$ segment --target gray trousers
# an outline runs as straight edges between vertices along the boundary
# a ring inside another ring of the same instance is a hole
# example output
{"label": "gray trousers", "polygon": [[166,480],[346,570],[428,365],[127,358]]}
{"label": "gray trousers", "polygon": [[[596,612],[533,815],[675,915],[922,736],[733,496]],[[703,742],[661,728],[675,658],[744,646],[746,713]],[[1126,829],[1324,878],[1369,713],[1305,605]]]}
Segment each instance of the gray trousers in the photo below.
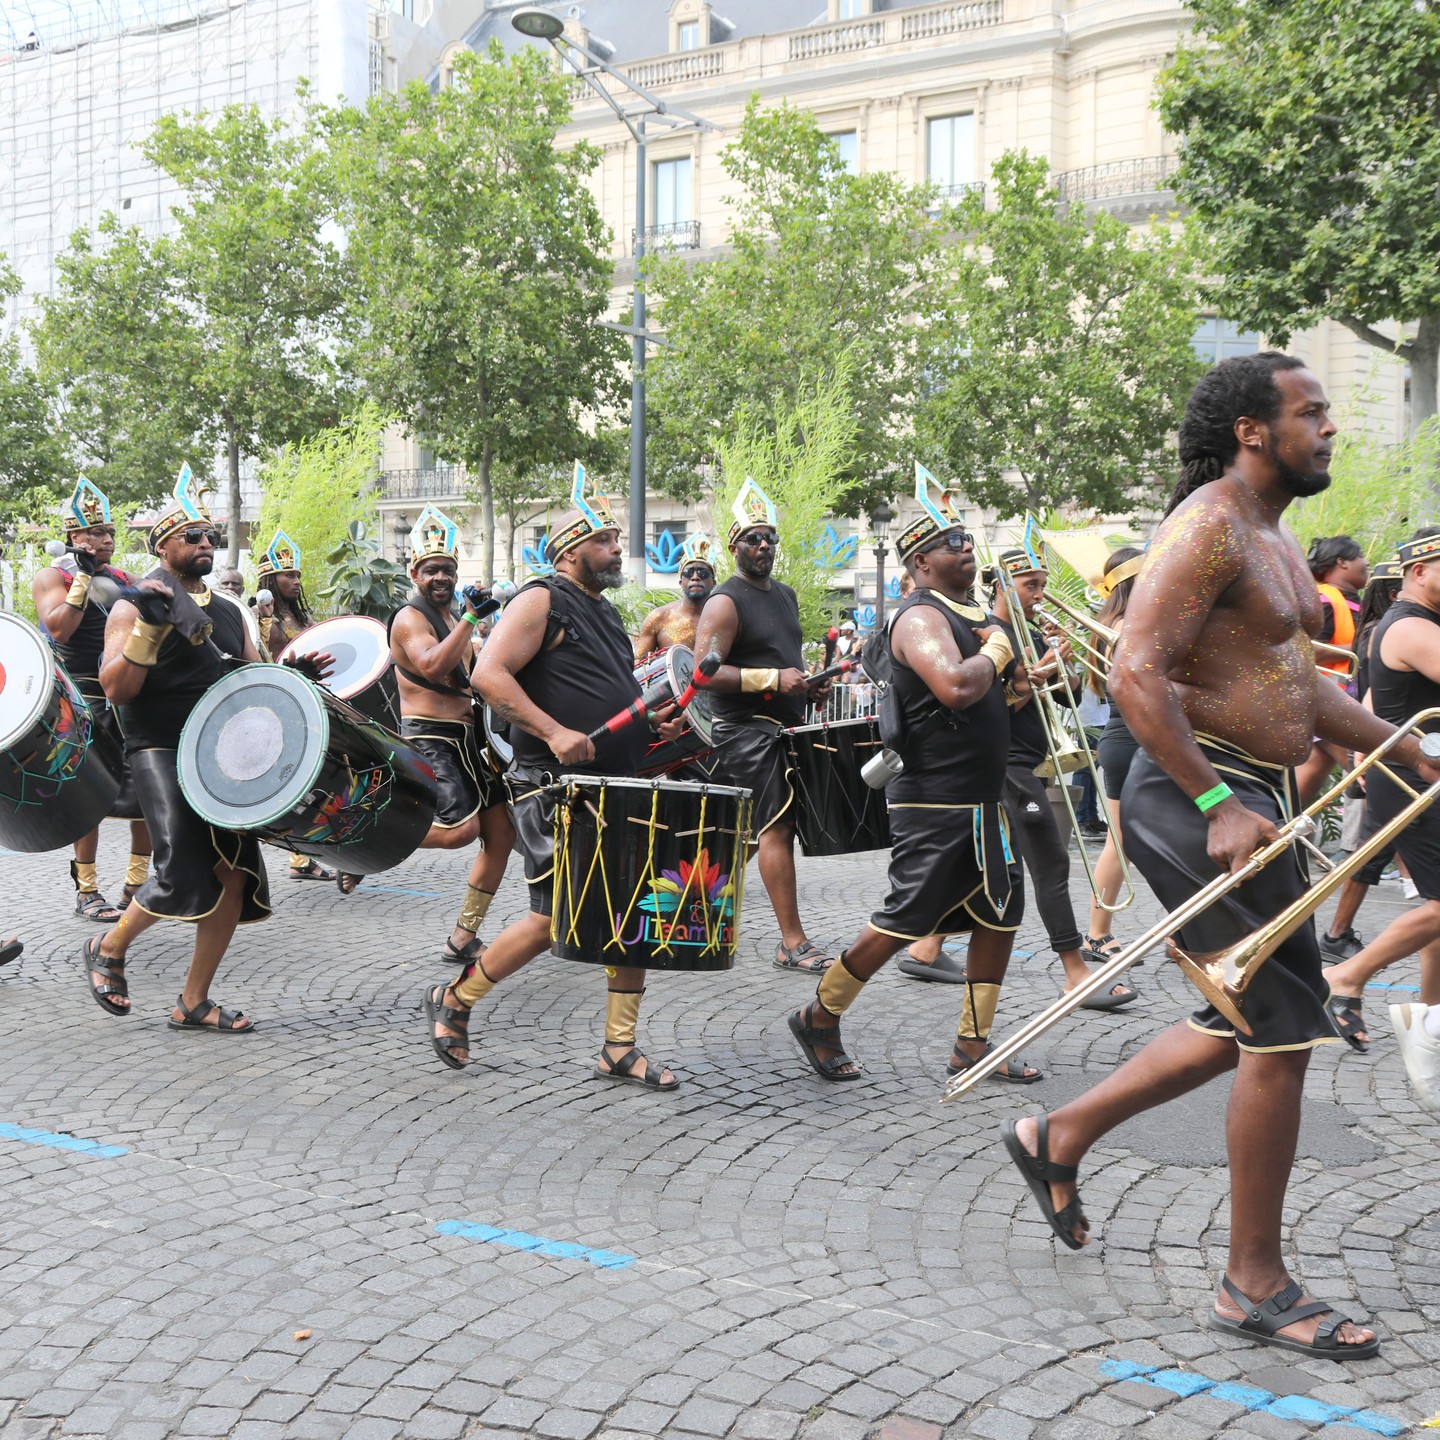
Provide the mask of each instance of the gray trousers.
{"label": "gray trousers", "polygon": [[1009,764],[1003,795],[1013,840],[1030,878],[1035,904],[1046,928],[1049,944],[1057,952],[1080,948],[1082,942],[1068,890],[1070,865],[1067,846],[1058,829],[1044,782],[1026,765]]}

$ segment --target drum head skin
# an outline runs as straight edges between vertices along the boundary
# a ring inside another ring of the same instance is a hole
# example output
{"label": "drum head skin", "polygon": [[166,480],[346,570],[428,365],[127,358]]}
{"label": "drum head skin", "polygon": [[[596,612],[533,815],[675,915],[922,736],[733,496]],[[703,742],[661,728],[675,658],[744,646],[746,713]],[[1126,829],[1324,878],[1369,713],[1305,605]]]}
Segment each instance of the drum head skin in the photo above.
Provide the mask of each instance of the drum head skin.
{"label": "drum head skin", "polygon": [[21,617],[0,612],[0,748],[6,748],[31,730],[51,699],[55,662],[49,647],[38,631]]}
{"label": "drum head skin", "polygon": [[385,625],[373,618],[360,616],[342,616],[321,622],[306,629],[285,647],[279,658],[282,663],[288,658],[317,652],[328,653],[334,657],[334,665],[325,683],[330,691],[342,699],[351,700],[365,691],[385,674],[392,662]]}
{"label": "drum head skin", "polygon": [[326,756],[329,737],[328,713],[314,685],[293,670],[275,666],[250,666],[227,675],[208,690],[184,725],[177,764],[182,788],[188,802],[203,819],[222,828],[251,829],[271,823],[292,811],[315,783]]}

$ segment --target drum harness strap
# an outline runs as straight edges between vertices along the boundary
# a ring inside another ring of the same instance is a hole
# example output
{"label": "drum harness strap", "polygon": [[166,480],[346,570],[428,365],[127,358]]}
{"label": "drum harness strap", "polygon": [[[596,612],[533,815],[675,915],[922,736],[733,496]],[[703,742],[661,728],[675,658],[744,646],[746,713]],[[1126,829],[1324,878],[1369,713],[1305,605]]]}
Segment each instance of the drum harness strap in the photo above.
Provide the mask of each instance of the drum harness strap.
{"label": "drum harness strap", "polygon": [[[395,669],[406,679],[417,686],[434,693],[459,696],[463,698],[473,698],[467,673],[458,664],[452,672],[459,684],[454,686],[433,682],[396,662]],[[451,632],[442,626],[434,609],[413,596],[392,615],[387,623],[387,640],[390,636],[395,621],[405,608],[413,608],[426,618],[437,641],[445,641]]]}

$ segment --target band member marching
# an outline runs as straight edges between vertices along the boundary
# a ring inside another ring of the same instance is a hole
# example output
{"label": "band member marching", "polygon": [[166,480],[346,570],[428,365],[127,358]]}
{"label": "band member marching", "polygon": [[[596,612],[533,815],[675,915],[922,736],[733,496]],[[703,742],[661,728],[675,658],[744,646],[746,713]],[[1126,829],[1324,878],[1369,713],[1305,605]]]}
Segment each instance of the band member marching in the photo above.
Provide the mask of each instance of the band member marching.
{"label": "band member marching", "polygon": [[[212,570],[216,535],[187,465],[181,471],[172,503],[152,525],[148,543],[159,564],[141,581],[136,601],[118,600],[108,618],[100,677],[108,699],[118,706],[135,787],[155,844],[155,869],[115,926],[84,946],[82,958],[92,996],[111,1015],[131,1013],[124,963],[131,944],[160,918],[195,923],[193,958],[169,1022],[170,1029],[244,1035],[256,1027],[238,1011],[225,1010],[210,998],[209,988],[237,925],[264,920],[270,913],[267,878],[257,838],[209,826],[191,809],[180,787],[176,764],[181,731],[195,705],[232,662],[259,661],[237,605],[208,591],[203,578]],[[292,663],[318,680],[329,667],[330,656],[314,654]]]}
{"label": "band member marching", "polygon": [[[858,1080],[864,1071],[844,1050],[838,1023],[870,979],[901,947],[922,937],[970,932],[966,997],[947,1073],[958,1074],[985,1054],[1023,905],[1022,877],[1009,843],[1002,799],[1009,728],[1005,676],[1015,658],[1008,638],[971,600],[975,572],[973,542],[947,493],[923,467],[916,465],[916,496],[924,513],[897,540],[897,555],[916,586],[899,608],[887,634],[893,689],[904,717],[903,771],[886,787],[892,837],[888,897],[860,934],[821,979],[815,1001],[789,1017],[789,1026],[816,1072],[832,1082]],[[1038,1071],[1014,1059],[998,1077],[1025,1083],[1040,1079]]]}
{"label": "band member marching", "polygon": [[[812,687],[804,671],[801,624],[795,591],[772,577],[778,542],[776,506],[752,479],[747,478],[735,502],[728,541],[737,573],[714,590],[702,613],[694,646],[697,660],[717,652],[724,663],[707,683],[714,716],[714,738],[726,779],[752,792],[760,872],[782,934],[773,962],[778,969],[820,974],[833,963],[833,957],[807,938],[799,913],[794,852],[794,826],[789,811],[795,799],[783,728],[803,724]],[[828,682],[813,688],[813,698],[821,704],[829,692]]]}
{"label": "band member marching", "polygon": [[634,658],[639,662],[655,651],[677,644],[694,649],[698,622],[706,601],[716,586],[716,574],[710,538],[699,531],[687,537],[682,548],[679,582],[682,597],[656,608],[644,617],[634,641]]}
{"label": "band member marching", "polygon": [[[1178,435],[1182,475],[1131,598],[1111,673],[1111,688],[1140,746],[1122,796],[1127,850],[1163,904],[1173,911],[1222,871],[1237,871],[1295,810],[1294,767],[1309,755],[1312,737],[1368,753],[1395,730],[1316,673],[1308,633],[1320,628],[1319,598],[1298,546],[1280,520],[1293,499],[1326,489],[1334,427],[1320,382],[1298,360],[1273,351],[1222,361],[1193,391]],[[1305,1072],[1314,1046],[1339,1040],[1330,1019],[1315,928],[1305,923],[1290,933],[1248,985],[1244,1013],[1253,1033],[1243,1036],[1211,1005],[1164,1032],[1084,1095],[1050,1115],[1005,1122],[1003,1139],[1052,1229],[1072,1249],[1089,1241],[1089,1227],[1076,1189],[1077,1167],[1091,1144],[1126,1119],[1233,1071],[1227,1122],[1231,1191],[1229,1260],[1208,1324],[1243,1338],[1336,1360],[1368,1357],[1379,1349],[1375,1334],[1324,1303],[1310,1300],[1288,1274],[1282,1242],[1283,1205],[1296,1145]],[[1308,887],[1293,846],[1180,929],[1179,944],[1192,955],[1221,949],[1275,918]],[[1440,770],[1424,761],[1414,735],[1398,742],[1391,755],[1432,783]]]}
{"label": "band member marching", "polygon": [[[477,718],[471,675],[474,663],[473,633],[488,595],[478,589],[468,593],[459,621],[451,615],[458,574],[458,528],[443,512],[427,504],[411,531],[409,572],[416,589],[389,622],[390,646],[397,676],[401,716],[400,733],[432,763],[440,787],[435,820],[420,848],[458,849],[479,839],[482,845],[472,865],[462,906],[440,958],[464,964],[484,952],[478,933],[503,875],[514,841],[503,782],[491,764]],[[359,877],[341,875],[341,889],[352,890]]]}
{"label": "band member marching", "polygon": [[[474,684],[498,717],[508,723],[515,756],[506,778],[512,799],[516,836],[529,888],[530,914],[506,928],[447,986],[434,986],[425,995],[431,1045],[444,1064],[457,1069],[469,1064],[469,1020],[472,1007],[551,944],[552,886],[555,862],[553,777],[561,773],[633,776],[650,738],[644,725],[632,725],[591,742],[586,735],[639,698],[630,637],[604,591],[624,584],[623,559],[618,526],[603,495],[587,494],[583,467],[577,464],[571,498],[574,509],[559,519],[545,551],[555,573],[527,583],[505,609],[481,653]],[[641,968],[607,966],[608,987],[604,1042],[594,1070],[595,1077],[669,1091],[679,1087],[676,1075],[649,1062],[636,1045],[636,1026],[647,973]]]}
{"label": "band member marching", "polygon": [[[91,481],[80,479],[63,508],[67,554],[37,573],[31,587],[37,615],[71,677],[94,711],[98,724],[123,743],[112,707],[105,696],[99,677],[107,616],[121,586],[132,586],[133,578],[109,563],[115,548],[115,531],[108,499]],[[75,842],[71,873],[76,888],[75,914],[107,925],[117,920],[148,874],[151,844],[127,764],[111,816],[130,820],[131,847],[120,907],[111,906],[100,891],[97,873],[98,827]]]}

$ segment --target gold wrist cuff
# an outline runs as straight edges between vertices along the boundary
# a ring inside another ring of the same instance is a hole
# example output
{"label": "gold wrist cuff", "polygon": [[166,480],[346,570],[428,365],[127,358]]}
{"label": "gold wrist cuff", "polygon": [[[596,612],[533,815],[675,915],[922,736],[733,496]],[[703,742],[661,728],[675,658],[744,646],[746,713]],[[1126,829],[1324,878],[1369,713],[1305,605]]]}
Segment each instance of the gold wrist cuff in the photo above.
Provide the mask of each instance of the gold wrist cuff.
{"label": "gold wrist cuff", "polygon": [[72,579],[67,595],[65,603],[69,606],[78,610],[84,610],[88,600],[88,594],[93,577],[82,572],[76,574]]}
{"label": "gold wrist cuff", "polygon": [[740,688],[742,693],[775,692],[779,687],[779,668],[741,668],[740,673]]}
{"label": "gold wrist cuff", "polygon": [[158,659],[158,654],[162,644],[173,628],[171,624],[151,624],[137,619],[121,652],[124,658],[132,663],[145,668],[153,668]]}
{"label": "gold wrist cuff", "polygon": [[1014,659],[1014,654],[1008,638],[1001,632],[997,632],[986,640],[978,653],[991,660],[995,667],[998,676]]}

